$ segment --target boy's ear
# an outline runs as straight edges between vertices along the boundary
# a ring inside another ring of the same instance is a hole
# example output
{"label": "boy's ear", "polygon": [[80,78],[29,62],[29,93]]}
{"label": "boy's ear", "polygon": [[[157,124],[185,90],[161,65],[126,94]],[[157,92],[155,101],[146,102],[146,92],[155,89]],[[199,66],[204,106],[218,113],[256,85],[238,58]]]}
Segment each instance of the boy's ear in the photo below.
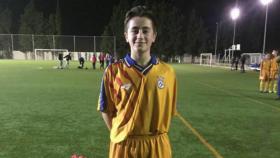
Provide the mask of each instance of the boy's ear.
{"label": "boy's ear", "polygon": [[124,32],[124,34],[127,44],[129,42],[128,39],[128,37],[127,32]]}
{"label": "boy's ear", "polygon": [[156,31],[154,34],[153,42],[152,40],[153,43],[156,41],[157,33]]}

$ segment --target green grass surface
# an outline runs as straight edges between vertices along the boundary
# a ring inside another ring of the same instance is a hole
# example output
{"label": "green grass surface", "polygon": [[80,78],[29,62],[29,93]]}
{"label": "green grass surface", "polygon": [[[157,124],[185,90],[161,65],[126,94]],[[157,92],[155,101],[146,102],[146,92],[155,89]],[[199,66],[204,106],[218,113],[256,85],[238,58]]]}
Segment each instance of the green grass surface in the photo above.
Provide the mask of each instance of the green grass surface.
{"label": "green grass surface", "polygon": [[[58,64],[52,61],[45,62],[0,60],[0,158],[17,158],[21,157],[36,158],[68,158],[75,153],[84,155],[90,158],[108,158],[109,134],[100,115],[96,110],[100,82],[103,71],[97,70],[83,70],[77,69],[78,63],[72,61],[70,69],[61,70],[52,68]],[[178,111],[224,158],[280,158],[280,102],[274,100],[276,94],[266,94],[258,93],[258,72],[248,72],[243,74],[225,69],[204,67],[193,65],[173,65],[176,71],[178,80]],[[175,117],[172,122],[170,133],[170,138],[172,145],[174,158],[208,158],[215,157],[182,122],[179,118]],[[89,62],[86,67],[91,67]]]}

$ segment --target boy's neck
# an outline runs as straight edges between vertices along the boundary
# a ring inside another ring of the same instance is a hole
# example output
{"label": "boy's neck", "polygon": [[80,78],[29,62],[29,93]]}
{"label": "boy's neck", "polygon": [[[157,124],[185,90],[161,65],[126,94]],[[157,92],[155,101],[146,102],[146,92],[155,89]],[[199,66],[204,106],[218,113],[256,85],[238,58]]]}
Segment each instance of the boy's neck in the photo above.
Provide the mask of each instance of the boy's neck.
{"label": "boy's neck", "polygon": [[148,65],[149,61],[151,60],[151,56],[149,52],[145,53],[140,53],[136,52],[136,53],[131,52],[131,58],[136,61],[137,64],[143,67],[146,67],[144,66]]}

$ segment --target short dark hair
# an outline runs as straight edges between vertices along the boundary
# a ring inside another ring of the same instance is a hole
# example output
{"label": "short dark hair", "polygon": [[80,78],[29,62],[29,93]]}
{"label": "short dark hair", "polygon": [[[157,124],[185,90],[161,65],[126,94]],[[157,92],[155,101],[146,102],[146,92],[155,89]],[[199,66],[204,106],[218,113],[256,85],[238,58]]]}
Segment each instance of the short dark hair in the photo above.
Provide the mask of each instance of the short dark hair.
{"label": "short dark hair", "polygon": [[157,28],[156,30],[157,23],[153,13],[148,7],[139,5],[140,6],[136,6],[132,8],[128,11],[127,10],[124,22],[124,26],[125,32],[127,31],[127,25],[130,19],[132,19],[132,18],[137,16],[141,17],[145,17],[149,18],[152,21],[153,29],[156,33]]}

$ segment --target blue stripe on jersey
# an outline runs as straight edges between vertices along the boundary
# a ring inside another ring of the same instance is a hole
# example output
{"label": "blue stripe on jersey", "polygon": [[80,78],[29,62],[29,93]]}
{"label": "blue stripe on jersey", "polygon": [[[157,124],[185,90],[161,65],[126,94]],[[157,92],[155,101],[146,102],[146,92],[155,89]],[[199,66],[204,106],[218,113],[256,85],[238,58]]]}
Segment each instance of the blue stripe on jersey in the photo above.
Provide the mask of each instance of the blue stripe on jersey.
{"label": "blue stripe on jersey", "polygon": [[125,57],[124,59],[128,64],[129,67],[136,64],[136,62],[131,58],[129,52]]}
{"label": "blue stripe on jersey", "polygon": [[156,65],[158,62],[157,58],[155,57],[157,56],[152,55],[151,58],[151,63],[154,65]]}
{"label": "blue stripe on jersey", "polygon": [[150,60],[148,65],[145,67],[143,67],[137,64],[135,60],[132,59],[129,53],[128,53],[124,59],[126,63],[128,66],[129,67],[133,66],[139,71],[143,74],[146,75],[152,67],[154,65],[158,64],[158,61],[156,57],[157,56],[151,55],[151,60]]}
{"label": "blue stripe on jersey", "polygon": [[[129,53],[125,56],[124,60],[130,65],[127,66],[132,66],[136,64],[136,61],[132,59],[130,53]],[[150,63],[154,65],[156,65],[158,61],[157,60],[156,56],[152,55],[151,54],[151,59]]]}
{"label": "blue stripe on jersey", "polygon": [[100,105],[99,109],[102,113],[103,112],[106,110],[106,96],[104,83],[104,79],[102,79],[100,91],[99,100],[99,107]]}

